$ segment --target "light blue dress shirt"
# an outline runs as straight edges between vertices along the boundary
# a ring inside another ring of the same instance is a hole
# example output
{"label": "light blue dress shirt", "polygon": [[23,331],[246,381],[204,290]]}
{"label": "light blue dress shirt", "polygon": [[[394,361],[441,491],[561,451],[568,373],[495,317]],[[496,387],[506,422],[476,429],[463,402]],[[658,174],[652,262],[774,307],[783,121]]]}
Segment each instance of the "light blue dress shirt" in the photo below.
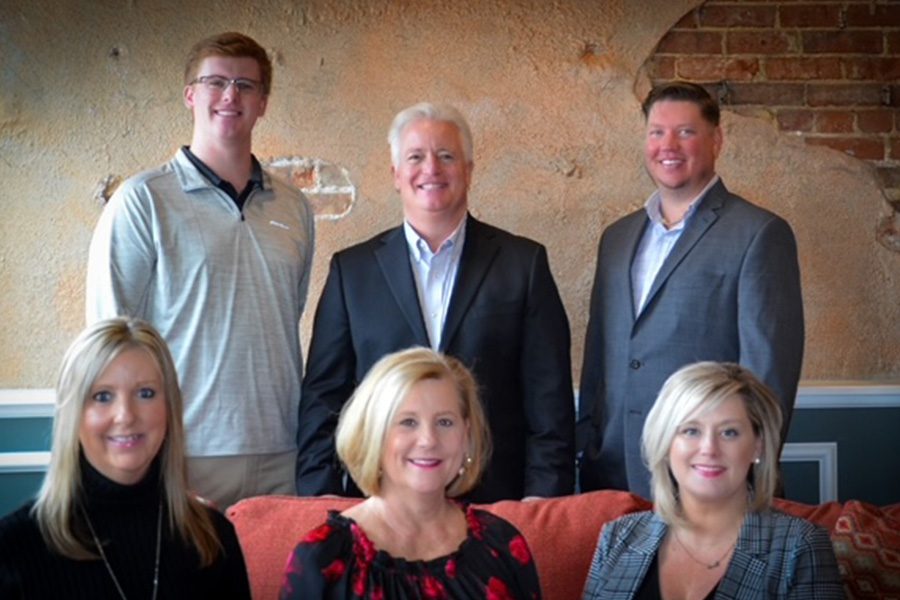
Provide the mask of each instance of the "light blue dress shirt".
{"label": "light blue dress shirt", "polygon": [[682,220],[668,229],[664,225],[660,207],[661,199],[658,191],[654,192],[644,204],[650,222],[646,228],[639,243],[631,269],[633,304],[635,317],[639,316],[645,305],[650,290],[659,270],[683,232],[690,218],[694,213],[698,202],[720,178],[715,174],[705,187],[691,202]]}
{"label": "light blue dress shirt", "polygon": [[404,221],[404,232],[409,250],[419,303],[432,349],[437,351],[440,345],[442,332],[450,301],[464,243],[466,218],[463,218],[459,226],[440,246],[436,252],[432,252],[428,244],[407,221]]}

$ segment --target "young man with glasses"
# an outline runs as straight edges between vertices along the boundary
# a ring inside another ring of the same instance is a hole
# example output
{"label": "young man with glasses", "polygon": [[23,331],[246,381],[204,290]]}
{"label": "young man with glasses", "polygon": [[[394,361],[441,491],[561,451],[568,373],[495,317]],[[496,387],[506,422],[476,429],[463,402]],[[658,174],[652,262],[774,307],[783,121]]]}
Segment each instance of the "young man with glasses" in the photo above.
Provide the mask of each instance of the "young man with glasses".
{"label": "young man with glasses", "polygon": [[[243,497],[271,493],[293,493],[298,405],[302,367],[298,325],[305,303],[314,242],[313,214],[302,193],[265,173],[251,151],[252,132],[257,120],[265,114],[271,86],[272,66],[265,50],[249,36],[228,32],[202,40],[190,51],[185,70],[184,103],[194,116],[191,145],[182,147],[168,164],[128,179],[116,192],[103,211],[91,243],[88,269],[86,311],[88,322],[116,315],[133,315],[151,322],[169,343],[184,394],[189,476],[193,490],[224,508]],[[122,427],[133,445],[142,443],[141,432]]]}

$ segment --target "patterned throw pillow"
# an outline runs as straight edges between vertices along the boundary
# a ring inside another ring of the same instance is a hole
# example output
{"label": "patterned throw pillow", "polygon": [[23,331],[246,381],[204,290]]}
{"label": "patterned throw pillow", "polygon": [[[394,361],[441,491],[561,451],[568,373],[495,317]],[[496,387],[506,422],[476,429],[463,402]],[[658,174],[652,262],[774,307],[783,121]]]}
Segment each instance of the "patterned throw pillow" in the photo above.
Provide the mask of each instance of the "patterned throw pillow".
{"label": "patterned throw pillow", "polygon": [[870,504],[857,501],[847,501],[831,533],[831,537],[848,599],[876,598],[900,600],[900,519]]}

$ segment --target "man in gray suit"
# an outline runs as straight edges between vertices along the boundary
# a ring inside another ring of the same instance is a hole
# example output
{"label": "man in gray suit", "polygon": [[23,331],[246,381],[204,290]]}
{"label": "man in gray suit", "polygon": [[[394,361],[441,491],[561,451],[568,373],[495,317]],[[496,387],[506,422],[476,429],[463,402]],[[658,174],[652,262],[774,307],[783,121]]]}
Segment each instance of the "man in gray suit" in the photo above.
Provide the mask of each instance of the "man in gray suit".
{"label": "man in gray suit", "polygon": [[640,454],[640,436],[645,418],[666,378],[684,364],[705,360],[738,362],[753,371],[775,391],[784,409],[783,435],[787,432],[801,368],[804,339],[803,313],[796,242],[790,226],[781,218],[729,192],[714,170],[722,144],[718,105],[702,86],[676,81],[653,88],[641,106],[646,120],[645,167],[658,188],[641,208],[607,227],[600,240],[586,339],[579,402],[578,442],[581,490],[624,489],[650,498],[649,475]]}

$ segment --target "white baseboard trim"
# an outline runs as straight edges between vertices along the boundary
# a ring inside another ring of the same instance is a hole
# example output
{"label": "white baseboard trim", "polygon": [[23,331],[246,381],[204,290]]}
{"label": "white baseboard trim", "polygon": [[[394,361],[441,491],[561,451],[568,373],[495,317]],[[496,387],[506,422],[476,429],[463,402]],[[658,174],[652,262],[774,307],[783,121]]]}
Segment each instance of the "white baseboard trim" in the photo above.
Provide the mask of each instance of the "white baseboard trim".
{"label": "white baseboard trim", "polygon": [[50,451],[38,451],[36,452],[10,452],[0,453],[0,474],[44,472],[46,471],[50,461]]}
{"label": "white baseboard trim", "polygon": [[15,418],[52,418],[54,414],[55,389],[0,389],[0,419]]}
{"label": "white baseboard trim", "polygon": [[868,408],[900,408],[900,383],[889,383],[877,384],[865,382],[805,382],[800,385],[794,409],[845,409]]}
{"label": "white baseboard trim", "polygon": [[[802,382],[799,388],[794,409],[848,409],[871,408],[900,408],[900,383],[836,382]],[[22,388],[20,389],[0,389],[0,419],[13,418],[52,418],[54,411],[55,389]]]}
{"label": "white baseboard trim", "polygon": [[818,463],[819,489],[819,503],[833,501],[838,499],[838,446],[836,442],[817,442],[813,443],[786,443],[782,451],[781,462],[814,462]]}

